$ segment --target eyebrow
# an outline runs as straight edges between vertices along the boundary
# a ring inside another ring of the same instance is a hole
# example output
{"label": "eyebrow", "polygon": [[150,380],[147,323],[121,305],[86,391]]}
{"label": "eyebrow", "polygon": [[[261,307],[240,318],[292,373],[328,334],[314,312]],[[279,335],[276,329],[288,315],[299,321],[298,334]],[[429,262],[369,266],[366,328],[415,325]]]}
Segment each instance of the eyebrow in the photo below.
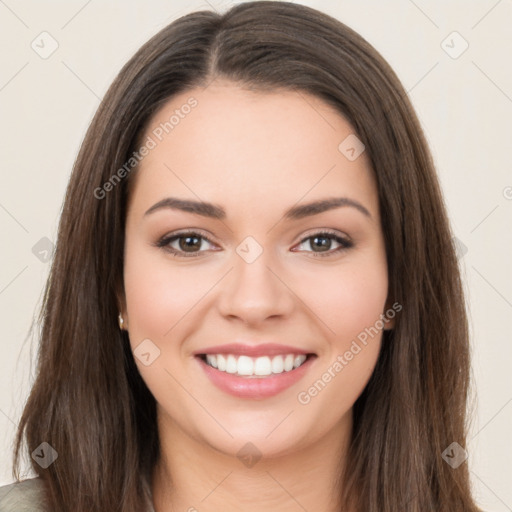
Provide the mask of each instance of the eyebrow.
{"label": "eyebrow", "polygon": [[[353,199],[345,197],[336,197],[318,200],[308,203],[291,207],[284,214],[284,218],[290,220],[296,220],[315,215],[340,207],[352,207],[359,211],[371,219],[372,217],[369,211],[360,203]],[[173,197],[168,197],[159,201],[148,209],[143,216],[145,216],[163,209],[170,209],[179,210],[198,215],[215,219],[222,220],[226,218],[226,211],[220,206],[212,203],[187,199],[181,199]]]}

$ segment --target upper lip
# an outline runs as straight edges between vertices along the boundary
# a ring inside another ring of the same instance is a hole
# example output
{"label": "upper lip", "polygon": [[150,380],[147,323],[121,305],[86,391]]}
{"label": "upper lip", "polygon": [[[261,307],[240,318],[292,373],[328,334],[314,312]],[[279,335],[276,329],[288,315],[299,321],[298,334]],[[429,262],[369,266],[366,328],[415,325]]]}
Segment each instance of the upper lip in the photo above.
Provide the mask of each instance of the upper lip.
{"label": "upper lip", "polygon": [[222,354],[245,355],[251,357],[283,355],[288,354],[312,354],[312,352],[298,348],[281,344],[267,343],[263,343],[256,345],[251,345],[236,343],[231,343],[229,344],[219,345],[206,348],[194,352],[194,355],[213,354]]}

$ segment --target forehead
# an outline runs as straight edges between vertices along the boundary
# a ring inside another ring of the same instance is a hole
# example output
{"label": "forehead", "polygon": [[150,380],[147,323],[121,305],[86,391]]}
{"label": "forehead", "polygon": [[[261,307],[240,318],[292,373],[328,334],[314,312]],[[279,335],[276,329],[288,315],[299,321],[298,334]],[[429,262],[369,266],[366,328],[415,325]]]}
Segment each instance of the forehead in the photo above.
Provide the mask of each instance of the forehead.
{"label": "forehead", "polygon": [[221,204],[231,201],[242,201],[246,204],[256,205],[258,201],[296,203],[305,195],[310,200],[327,195],[355,195],[369,203],[368,207],[375,209],[376,193],[372,172],[364,150],[356,160],[350,160],[340,148],[347,139],[355,136],[353,128],[341,114],[317,97],[301,91],[278,90],[270,92],[251,91],[229,82],[215,82],[204,88],[194,88],[173,97],[151,119],[142,139],[143,143],[151,141],[153,147],[141,162],[135,176],[134,199],[138,196],[155,201],[168,194],[211,199]]}

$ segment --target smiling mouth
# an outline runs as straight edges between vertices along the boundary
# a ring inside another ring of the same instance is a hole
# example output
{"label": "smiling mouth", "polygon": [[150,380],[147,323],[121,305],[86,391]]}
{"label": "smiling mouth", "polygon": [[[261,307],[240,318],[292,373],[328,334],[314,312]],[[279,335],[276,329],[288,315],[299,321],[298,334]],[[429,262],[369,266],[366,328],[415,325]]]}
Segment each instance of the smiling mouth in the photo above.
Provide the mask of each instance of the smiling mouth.
{"label": "smiling mouth", "polygon": [[317,356],[314,354],[295,354],[291,352],[287,354],[271,356],[250,357],[245,355],[225,354],[198,354],[196,357],[200,358],[206,365],[221,372],[241,377],[252,378],[263,378],[288,373],[300,367],[309,359]]}

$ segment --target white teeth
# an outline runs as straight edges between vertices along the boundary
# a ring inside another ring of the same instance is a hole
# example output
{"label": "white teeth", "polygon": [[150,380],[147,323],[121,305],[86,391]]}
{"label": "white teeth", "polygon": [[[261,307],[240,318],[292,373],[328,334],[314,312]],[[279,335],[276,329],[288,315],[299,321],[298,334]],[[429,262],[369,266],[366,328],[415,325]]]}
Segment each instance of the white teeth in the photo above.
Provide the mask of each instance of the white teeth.
{"label": "white teeth", "polygon": [[302,355],[298,355],[294,357],[293,368],[297,368],[299,366],[305,361],[306,357],[307,356]]}
{"label": "white teeth", "polygon": [[282,373],[284,369],[284,362],[282,357],[274,357],[272,360],[271,365],[271,369],[273,373]]}
{"label": "white teeth", "polygon": [[225,371],[232,374],[237,373],[237,363],[236,358],[232,355],[231,354],[227,356],[226,369]]}
{"label": "white teeth", "polygon": [[211,355],[211,357],[217,360],[218,369],[221,371],[226,371],[226,360],[224,356],[223,355],[219,355],[217,356]]}
{"label": "white teeth", "polygon": [[240,356],[237,363],[235,367],[239,375],[245,375],[249,376],[254,374],[254,368],[255,364],[253,360],[249,357],[245,356]]}
{"label": "white teeth", "polygon": [[273,357],[265,356],[254,358],[243,355],[237,356],[230,354],[206,354],[206,360],[207,364],[221,371],[242,376],[268,376],[290,371],[302,365],[305,361],[307,356],[303,354],[298,355],[288,354],[286,356],[278,355]]}
{"label": "white teeth", "polygon": [[[273,372],[270,358],[266,356],[256,358],[254,365],[254,375],[265,376],[269,375]],[[240,357],[239,362],[240,364]],[[252,358],[247,358],[250,359]]]}
{"label": "white teeth", "polygon": [[209,354],[205,356],[209,365],[215,368],[217,368],[217,358],[216,358],[210,354]]}

